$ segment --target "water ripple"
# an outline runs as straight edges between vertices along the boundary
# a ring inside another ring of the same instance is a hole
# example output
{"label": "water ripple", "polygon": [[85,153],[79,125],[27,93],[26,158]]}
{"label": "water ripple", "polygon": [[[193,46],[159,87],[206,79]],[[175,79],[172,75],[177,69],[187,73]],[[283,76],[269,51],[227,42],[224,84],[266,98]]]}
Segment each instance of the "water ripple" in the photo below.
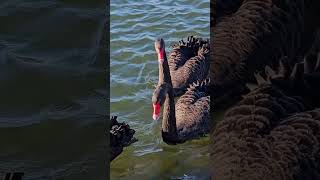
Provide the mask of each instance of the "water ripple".
{"label": "water ripple", "polygon": [[[129,123],[136,131],[136,137],[140,140],[127,148],[121,156],[114,161],[111,167],[111,179],[139,179],[140,175],[145,179],[169,179],[173,177],[185,177],[183,179],[191,179],[187,177],[193,177],[202,178],[197,174],[184,175],[191,168],[197,166],[201,169],[205,169],[202,164],[206,164],[205,147],[197,145],[195,142],[170,148],[162,142],[160,127],[160,122],[154,122],[151,117],[152,112],[151,105],[151,98],[154,86],[157,82],[158,70],[156,55],[154,49],[154,40],[158,37],[163,37],[170,51],[169,45],[173,42],[185,38],[189,35],[194,35],[204,37],[209,37],[210,4],[208,0],[192,1],[178,1],[170,0],[166,1],[146,0],[137,1],[122,0],[118,1],[111,1],[110,16],[110,29],[111,61],[110,65],[111,73],[110,80],[111,93],[110,91],[111,110],[110,108],[111,115],[118,115],[121,120]],[[191,157],[186,160],[181,160],[180,153]],[[165,168],[165,164],[169,165],[174,164],[178,166],[171,169]],[[200,159],[199,164],[193,166],[194,159]],[[183,161],[185,165],[181,167],[174,163]],[[161,161],[160,158],[165,158],[168,162]],[[154,160],[151,165],[147,164]],[[160,172],[156,172],[158,168]]]}

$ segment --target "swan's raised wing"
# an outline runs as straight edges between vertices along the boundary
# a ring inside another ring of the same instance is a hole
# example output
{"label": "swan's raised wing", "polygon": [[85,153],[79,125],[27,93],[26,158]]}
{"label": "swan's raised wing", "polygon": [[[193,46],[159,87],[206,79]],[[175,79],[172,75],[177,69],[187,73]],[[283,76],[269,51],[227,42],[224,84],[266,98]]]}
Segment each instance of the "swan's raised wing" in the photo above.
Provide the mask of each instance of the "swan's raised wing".
{"label": "swan's raised wing", "polygon": [[169,70],[176,70],[183,66],[184,66],[185,63],[192,57],[198,56],[199,52],[199,50],[203,47],[209,48],[209,42],[208,40],[204,40],[201,38],[196,38],[192,36],[189,36],[186,41],[182,40],[172,45],[172,50],[169,55],[169,66],[171,66],[171,69]]}
{"label": "swan's raised wing", "polygon": [[188,85],[198,80],[202,80],[207,77],[209,69],[209,42],[198,38],[189,37],[187,42],[180,41],[178,45],[175,46],[169,56],[169,65],[172,82],[174,88],[184,88]]}

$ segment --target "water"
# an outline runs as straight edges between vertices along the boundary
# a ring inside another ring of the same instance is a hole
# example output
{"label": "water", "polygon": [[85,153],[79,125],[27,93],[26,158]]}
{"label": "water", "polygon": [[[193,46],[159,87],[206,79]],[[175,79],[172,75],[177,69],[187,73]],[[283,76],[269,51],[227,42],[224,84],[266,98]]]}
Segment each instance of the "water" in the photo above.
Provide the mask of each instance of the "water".
{"label": "water", "polygon": [[0,138],[1,145],[0,152],[0,172],[18,171],[25,172],[23,180],[72,179],[105,179],[106,175],[105,162],[105,119],[106,111],[105,96],[107,92],[105,88],[106,69],[102,64],[106,64],[106,60],[102,56],[101,40],[103,33],[105,6],[105,1],[44,0],[40,1],[30,0],[2,0],[0,4]]}
{"label": "water", "polygon": [[110,79],[111,115],[117,115],[119,121],[124,121],[137,131],[135,136],[139,141],[124,149],[124,152],[111,163],[111,179],[152,179],[156,180],[161,179],[209,179],[207,166],[209,157],[208,150],[209,138],[206,137],[188,142],[184,144],[173,146],[166,145],[162,140],[160,130],[160,122],[157,123],[152,120],[152,111],[151,98],[154,86],[157,82],[158,78],[158,68],[154,45],[155,38],[160,36],[164,38],[167,45],[191,35],[208,38],[210,33],[210,2],[207,0],[193,1],[189,0],[185,1],[165,1],[143,0],[139,1],[111,0],[110,27],[111,58],[110,67],[111,72]]}

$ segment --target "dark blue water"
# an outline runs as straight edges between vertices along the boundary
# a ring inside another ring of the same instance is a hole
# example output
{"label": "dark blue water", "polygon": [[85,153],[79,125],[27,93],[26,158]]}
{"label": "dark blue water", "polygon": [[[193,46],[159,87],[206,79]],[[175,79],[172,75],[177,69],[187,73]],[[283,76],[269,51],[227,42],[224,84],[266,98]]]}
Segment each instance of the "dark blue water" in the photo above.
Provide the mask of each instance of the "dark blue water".
{"label": "dark blue water", "polygon": [[24,180],[61,179],[105,179],[106,175],[105,160],[105,137],[104,133],[107,108],[106,99],[107,92],[105,79],[106,75],[105,65],[107,61],[103,55],[102,38],[104,34],[103,29],[105,18],[105,1],[45,0],[41,1],[23,0],[2,0],[0,4],[0,141],[0,171],[20,171],[25,173]]}

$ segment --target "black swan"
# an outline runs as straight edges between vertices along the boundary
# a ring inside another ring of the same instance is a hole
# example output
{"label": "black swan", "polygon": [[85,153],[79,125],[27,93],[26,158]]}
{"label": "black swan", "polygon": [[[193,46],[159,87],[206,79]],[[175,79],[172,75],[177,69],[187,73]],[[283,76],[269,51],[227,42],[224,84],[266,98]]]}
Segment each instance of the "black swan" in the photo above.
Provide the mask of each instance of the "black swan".
{"label": "black swan", "polygon": [[[168,59],[159,57],[159,81],[152,98],[153,108],[153,119],[158,120],[160,116],[160,108],[163,104],[162,136],[163,140],[168,144],[173,144],[182,143],[190,139],[203,135],[209,131],[209,125],[210,117],[209,119],[210,107],[210,97],[206,91],[209,82],[209,78],[190,85],[186,92],[179,98],[175,105],[174,92],[172,86],[171,77],[169,69]],[[155,43],[155,47],[158,52],[164,51],[164,43],[162,39],[158,39]]]}
{"label": "black swan", "polygon": [[119,155],[120,155],[123,150],[123,148],[137,141],[137,139],[132,136],[135,134],[135,130],[131,129],[129,125],[124,123],[119,123],[117,120],[117,116],[113,116],[112,118],[111,116],[111,121],[109,133],[110,135],[110,148],[111,146],[110,161],[111,161],[117,157]]}
{"label": "black swan", "polygon": [[237,105],[233,107],[224,115],[224,119],[218,123],[212,135],[211,158],[212,166],[212,179],[219,180],[228,180],[235,179],[244,180],[248,179],[257,180],[263,179],[267,180],[272,179],[276,180],[311,179],[320,179],[320,168],[320,136],[319,132],[320,124],[320,109],[309,111],[320,105],[319,82],[320,78],[319,73],[319,62],[307,58],[303,63],[297,63],[292,69],[288,64],[281,61],[278,72],[267,66],[265,69],[267,76],[267,80],[260,75],[256,75],[259,86],[246,95]]}
{"label": "black swan", "polygon": [[155,49],[157,53],[159,62],[162,61],[167,61],[169,65],[170,73],[171,75],[172,85],[174,89],[174,96],[178,96],[184,93],[188,86],[194,82],[203,80],[207,78],[209,70],[209,41],[198,38],[194,38],[193,36],[189,36],[186,41],[182,40],[177,43],[172,45],[172,50],[169,55],[169,59],[167,60],[164,41],[161,38],[161,46]]}
{"label": "black swan", "polygon": [[[289,1],[281,0],[277,1],[267,0],[255,0],[245,1],[237,0],[232,4],[227,0],[226,5],[230,6],[230,13],[222,18],[212,27],[212,35],[211,39],[212,43],[211,54],[212,60],[210,66],[210,75],[211,83],[215,85],[212,96],[214,100],[215,110],[225,107],[240,99],[241,95],[249,91],[245,86],[246,82],[254,82],[254,71],[261,70],[267,65],[276,67],[279,59],[283,56],[288,56],[289,60],[293,60],[292,65],[297,62],[294,57],[303,56],[310,47],[314,38],[314,34],[319,24],[316,20],[320,11],[317,10],[320,8],[320,1],[310,0]],[[219,0],[216,5],[220,2],[220,6],[225,5]]]}

